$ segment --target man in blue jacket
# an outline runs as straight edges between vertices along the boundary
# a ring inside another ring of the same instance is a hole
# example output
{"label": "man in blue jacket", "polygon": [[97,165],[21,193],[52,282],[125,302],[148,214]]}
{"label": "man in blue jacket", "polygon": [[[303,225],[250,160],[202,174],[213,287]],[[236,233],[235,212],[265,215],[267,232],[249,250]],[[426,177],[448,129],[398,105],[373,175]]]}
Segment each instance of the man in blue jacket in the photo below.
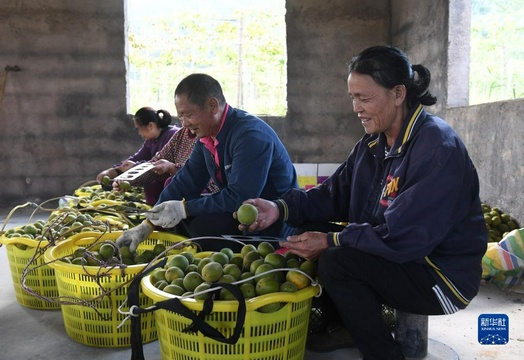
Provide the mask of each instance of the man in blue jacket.
{"label": "man in blue jacket", "polygon": [[[182,126],[188,129],[198,138],[193,151],[186,163],[177,173],[167,187],[163,190],[155,207],[145,215],[147,220],[136,227],[125,232],[117,242],[118,246],[129,245],[132,252],[140,242],[153,231],[153,225],[171,229],[176,226],[177,232],[190,237],[215,236],[241,233],[238,229],[238,223],[231,215],[247,198],[260,197],[276,199],[288,190],[298,187],[297,176],[291,160],[284,146],[272,128],[261,119],[242,110],[234,108],[227,104],[220,85],[217,80],[206,74],[192,74],[181,81],[175,91],[175,104]],[[277,224],[261,232],[262,235],[283,237],[291,233],[292,228],[285,224]],[[201,195],[210,179],[221,189],[218,193]]]}
{"label": "man in blue jacket", "polygon": [[[405,312],[426,315],[450,314],[465,308],[478,293],[482,274],[481,262],[487,246],[487,233],[479,197],[479,182],[476,170],[462,141],[449,125],[439,118],[426,112],[422,105],[435,105],[436,99],[428,90],[431,72],[421,64],[411,65],[403,51],[389,46],[377,46],[365,50],[351,61],[349,68],[348,91],[353,107],[366,133],[351,151],[347,160],[322,184],[307,191],[291,190],[275,201],[252,199],[246,201],[258,207],[258,221],[248,227],[240,225],[240,229],[259,230],[282,221],[299,228],[296,235],[279,244],[305,259],[318,259],[318,273],[320,281],[335,305],[341,320],[366,360],[401,360],[405,358],[401,346],[393,338],[380,310],[383,304]],[[313,335],[307,340],[310,350],[328,351],[350,344],[343,336],[333,336],[329,334]],[[348,226],[338,226],[333,222],[347,222]]]}

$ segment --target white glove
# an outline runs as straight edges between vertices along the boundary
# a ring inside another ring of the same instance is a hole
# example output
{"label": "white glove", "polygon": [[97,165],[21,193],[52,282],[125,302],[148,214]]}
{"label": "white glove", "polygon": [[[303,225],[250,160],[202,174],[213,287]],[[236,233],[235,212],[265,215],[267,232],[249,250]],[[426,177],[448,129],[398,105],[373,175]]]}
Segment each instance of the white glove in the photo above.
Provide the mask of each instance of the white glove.
{"label": "white glove", "polygon": [[150,210],[146,212],[145,217],[153,224],[165,228],[171,228],[177,225],[182,219],[186,219],[187,217],[185,206],[185,201],[170,200],[155,206]]}
{"label": "white glove", "polygon": [[116,241],[116,245],[120,248],[128,245],[130,252],[134,253],[136,250],[139,244],[143,241],[153,232],[154,228],[152,224],[149,221],[145,220],[142,223],[135,227],[125,231],[123,233]]}

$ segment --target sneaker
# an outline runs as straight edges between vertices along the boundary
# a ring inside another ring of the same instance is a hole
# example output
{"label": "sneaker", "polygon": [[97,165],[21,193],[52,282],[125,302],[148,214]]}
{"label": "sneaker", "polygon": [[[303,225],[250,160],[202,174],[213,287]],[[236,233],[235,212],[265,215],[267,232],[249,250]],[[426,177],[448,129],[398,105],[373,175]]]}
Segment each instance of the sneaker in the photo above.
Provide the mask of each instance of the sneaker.
{"label": "sneaker", "polygon": [[306,343],[306,349],[313,352],[330,352],[338,349],[355,347],[354,342],[349,333],[343,326],[338,326],[333,328],[329,328],[326,332],[322,333],[315,333],[309,334]]}

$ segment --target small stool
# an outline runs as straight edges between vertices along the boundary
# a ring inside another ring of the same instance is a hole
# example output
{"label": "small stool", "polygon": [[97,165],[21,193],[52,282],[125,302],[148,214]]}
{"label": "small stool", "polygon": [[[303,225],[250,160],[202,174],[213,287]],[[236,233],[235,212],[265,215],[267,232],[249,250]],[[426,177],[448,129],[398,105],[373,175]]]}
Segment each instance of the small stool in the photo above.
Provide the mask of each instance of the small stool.
{"label": "small stool", "polygon": [[404,354],[407,358],[418,359],[424,359],[428,354],[428,315],[420,315],[402,312],[395,309],[396,324],[394,334],[395,332],[395,339],[399,342],[402,347]]}

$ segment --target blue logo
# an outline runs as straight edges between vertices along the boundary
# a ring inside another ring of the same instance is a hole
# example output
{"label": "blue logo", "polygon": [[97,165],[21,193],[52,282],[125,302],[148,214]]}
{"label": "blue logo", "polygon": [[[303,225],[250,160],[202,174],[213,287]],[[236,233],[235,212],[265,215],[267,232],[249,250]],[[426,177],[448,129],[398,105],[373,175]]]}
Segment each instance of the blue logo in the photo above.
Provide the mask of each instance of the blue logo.
{"label": "blue logo", "polygon": [[478,318],[478,342],[483,345],[504,345],[508,343],[509,339],[509,319],[507,315],[503,314],[481,314]]}

